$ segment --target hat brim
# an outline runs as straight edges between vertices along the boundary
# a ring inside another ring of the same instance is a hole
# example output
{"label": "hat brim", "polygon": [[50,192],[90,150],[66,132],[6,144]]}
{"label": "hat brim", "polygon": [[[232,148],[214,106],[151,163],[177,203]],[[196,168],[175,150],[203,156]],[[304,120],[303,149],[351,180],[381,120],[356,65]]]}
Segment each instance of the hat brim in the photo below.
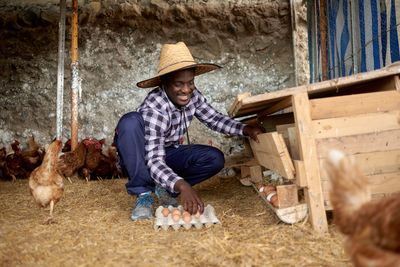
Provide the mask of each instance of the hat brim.
{"label": "hat brim", "polygon": [[154,77],[137,83],[136,85],[141,88],[149,88],[156,87],[161,85],[161,76],[177,71],[186,69],[195,68],[195,76],[197,76],[214,70],[222,68],[222,67],[215,64],[205,63],[201,63],[197,64],[194,64],[180,68],[172,70],[173,71],[166,72],[161,75],[158,75]]}

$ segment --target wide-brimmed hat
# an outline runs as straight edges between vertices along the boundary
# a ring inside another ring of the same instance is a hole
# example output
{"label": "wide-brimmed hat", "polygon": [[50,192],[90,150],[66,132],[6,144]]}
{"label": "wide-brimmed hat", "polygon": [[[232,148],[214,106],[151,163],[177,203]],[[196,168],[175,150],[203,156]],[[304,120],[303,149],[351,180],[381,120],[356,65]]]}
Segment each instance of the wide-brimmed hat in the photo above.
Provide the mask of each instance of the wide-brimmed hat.
{"label": "wide-brimmed hat", "polygon": [[149,88],[159,86],[161,83],[161,76],[176,71],[185,69],[194,68],[195,70],[195,76],[203,74],[211,71],[217,69],[222,68],[216,64],[204,63],[196,63],[194,59],[187,46],[183,42],[179,42],[175,44],[165,44],[161,47],[160,56],[157,73],[154,77],[137,83],[137,86],[141,88]]}

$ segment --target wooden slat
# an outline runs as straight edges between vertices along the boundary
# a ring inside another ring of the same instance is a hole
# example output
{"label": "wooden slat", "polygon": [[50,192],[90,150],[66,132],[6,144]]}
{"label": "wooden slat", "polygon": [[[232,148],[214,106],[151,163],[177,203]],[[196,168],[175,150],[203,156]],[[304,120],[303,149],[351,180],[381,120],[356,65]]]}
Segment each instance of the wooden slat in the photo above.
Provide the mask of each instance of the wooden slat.
{"label": "wooden slat", "polygon": [[287,129],[289,142],[289,152],[293,160],[299,160],[300,158],[299,151],[299,147],[297,139],[297,131],[295,127],[292,127]]}
{"label": "wooden slat", "polygon": [[[400,172],[391,172],[393,173],[380,174],[367,176],[368,183],[370,187],[372,196],[385,196],[400,192]],[[324,194],[324,199],[329,201],[330,181],[322,181],[322,186]]]}
{"label": "wooden slat", "polygon": [[364,94],[350,95],[335,97],[330,97],[310,100],[311,106],[311,116],[313,120],[318,119],[336,118],[338,117],[353,116],[361,114],[379,112],[391,111],[396,110],[400,110],[400,92],[396,91],[385,91],[383,92],[377,92]]}
{"label": "wooden slat", "polygon": [[325,138],[338,137],[361,134],[400,129],[400,111],[392,111],[388,112],[380,112],[361,115],[346,117],[326,119],[316,120],[312,122],[314,130],[315,138]]}
{"label": "wooden slat", "polygon": [[304,166],[304,162],[299,160],[293,160],[294,164],[296,177],[296,184],[300,187],[306,187],[307,185],[307,179]]}
{"label": "wooden slat", "polygon": [[229,109],[228,114],[236,113],[238,109],[242,104],[243,99],[244,99],[251,96],[251,92],[245,92],[238,95],[237,96],[234,102],[231,106],[230,111]]}
{"label": "wooden slat", "polygon": [[[391,151],[374,152],[352,155],[351,157],[365,175],[372,175],[388,173],[400,171],[400,150],[393,150]],[[327,180],[327,174],[325,170],[326,163],[326,159],[320,159],[321,176],[321,180]]]}
{"label": "wooden slat", "polygon": [[400,129],[398,130],[384,131],[373,133],[340,137],[336,138],[317,139],[316,141],[318,154],[318,158],[326,158],[328,154],[331,149],[337,149],[343,152],[348,155],[351,154],[355,154],[371,152],[375,152],[400,149]]}
{"label": "wooden slat", "polygon": [[310,221],[315,231],[322,232],[326,232],[328,228],[324,205],[321,185],[319,165],[317,155],[314,133],[310,110],[310,106],[307,93],[300,93],[293,96],[292,101],[293,105],[297,135],[297,139],[299,146],[300,160],[304,161],[304,168],[307,182],[307,186],[304,191],[310,214]]}
{"label": "wooden slat", "polygon": [[267,116],[276,112],[284,109],[290,106],[291,106],[291,97],[287,97],[282,100],[271,106],[261,111],[257,114],[258,118],[261,119]]}
{"label": "wooden slat", "polygon": [[294,124],[283,124],[281,125],[277,125],[276,127],[276,131],[283,136],[285,143],[287,147],[288,149],[290,144],[289,141],[289,137],[287,129],[291,127],[294,127]]}
{"label": "wooden slat", "polygon": [[271,132],[258,135],[260,143],[250,140],[250,143],[255,157],[259,163],[261,165],[267,168],[276,172],[280,175],[289,179],[294,179],[294,167],[288,151],[285,144],[282,136],[276,132]]}
{"label": "wooden slat", "polygon": [[400,94],[400,75],[396,75],[394,76],[395,84],[395,88]]}
{"label": "wooden slat", "polygon": [[[299,86],[277,91],[270,92],[245,98],[240,101],[236,101],[231,107],[229,111],[230,116],[239,117],[250,113],[248,111],[251,107],[251,112],[256,113],[272,105],[274,105],[279,101],[288,96],[303,92],[307,92],[310,96],[324,92],[336,92],[350,89],[354,85],[370,83],[373,80],[383,79],[385,77],[397,75],[400,73],[400,68],[398,64],[391,66],[374,71],[359,73],[354,75],[321,82],[317,83]],[[376,91],[380,91],[378,87]]]}
{"label": "wooden slat", "polygon": [[294,117],[293,113],[285,113],[283,114],[271,115],[258,120],[263,127],[264,127],[267,132],[276,131],[276,127],[279,125],[287,124],[291,124],[294,123]]}

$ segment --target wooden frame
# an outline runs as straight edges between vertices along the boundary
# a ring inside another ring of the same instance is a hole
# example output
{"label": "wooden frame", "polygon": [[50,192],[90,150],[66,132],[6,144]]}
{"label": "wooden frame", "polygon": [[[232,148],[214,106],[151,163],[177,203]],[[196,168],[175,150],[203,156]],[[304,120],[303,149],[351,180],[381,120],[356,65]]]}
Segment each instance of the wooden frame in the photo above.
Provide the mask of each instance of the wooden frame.
{"label": "wooden frame", "polygon": [[[267,121],[271,132],[260,135],[261,143],[250,142],[256,160],[264,167],[272,170],[285,177],[293,178],[297,186],[304,189],[310,222],[315,230],[319,232],[327,231],[327,221],[325,211],[331,209],[329,198],[329,184],[324,165],[328,151],[333,148],[342,150],[346,155],[353,158],[367,176],[371,185],[373,197],[379,197],[392,194],[400,191],[400,65],[396,64],[380,70],[358,74],[351,76],[259,95],[243,97],[232,106],[229,112],[231,116],[238,117],[253,114],[258,116],[259,121]],[[294,111],[289,115],[294,117],[294,123],[288,120],[279,122],[273,113],[285,113],[278,116],[282,117],[289,116],[287,110]],[[293,177],[286,166],[292,162]]]}

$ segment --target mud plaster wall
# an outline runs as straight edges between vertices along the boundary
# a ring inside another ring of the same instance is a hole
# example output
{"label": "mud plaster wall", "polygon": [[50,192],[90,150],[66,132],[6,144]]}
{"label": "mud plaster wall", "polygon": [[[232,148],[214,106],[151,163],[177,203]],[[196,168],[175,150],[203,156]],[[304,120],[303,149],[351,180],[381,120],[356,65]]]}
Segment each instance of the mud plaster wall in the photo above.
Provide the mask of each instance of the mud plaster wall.
{"label": "mud plaster wall", "polygon": [[[196,84],[214,107],[226,114],[235,97],[241,92],[250,91],[252,95],[294,86],[294,74],[289,1],[261,0],[196,0],[176,0],[120,1],[116,0],[94,1],[79,1],[79,60],[82,83],[82,94],[79,107],[79,138],[89,137],[106,138],[107,144],[111,142],[114,128],[120,116],[137,108],[149,90],[139,89],[135,86],[136,82],[154,75],[161,43],[184,41],[189,47],[197,61],[215,63],[225,67],[221,70],[197,77]],[[0,144],[8,144],[15,138],[23,139],[32,134],[43,144],[48,142],[56,135],[56,98],[59,0],[43,0],[27,1],[17,0],[12,2],[0,0]],[[237,140],[227,138],[206,128],[197,121],[189,128],[192,141],[196,143],[206,143],[210,140],[227,153],[237,144]],[[67,0],[67,20],[65,68],[64,119],[64,141],[69,137],[70,87],[70,19],[71,3]]]}

